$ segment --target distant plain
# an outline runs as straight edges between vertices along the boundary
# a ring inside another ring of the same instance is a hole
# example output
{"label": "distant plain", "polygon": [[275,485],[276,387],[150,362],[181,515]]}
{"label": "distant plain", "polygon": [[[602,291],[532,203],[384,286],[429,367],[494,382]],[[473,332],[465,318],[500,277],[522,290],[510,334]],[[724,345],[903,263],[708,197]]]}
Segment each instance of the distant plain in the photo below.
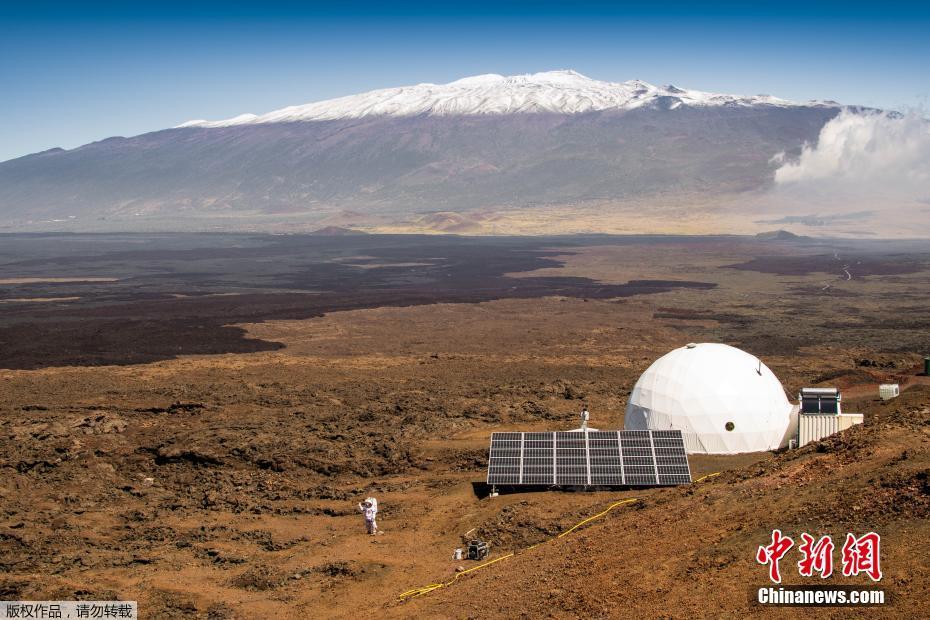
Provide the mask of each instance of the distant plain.
{"label": "distant plain", "polygon": [[[887,588],[896,597],[892,615],[917,617],[930,577],[926,563],[930,501],[925,473],[929,463],[930,379],[921,375],[923,355],[930,354],[930,246],[926,242],[666,236],[459,237],[387,235],[35,235],[3,235],[0,246],[0,437],[0,599],[137,598],[147,617],[255,618],[277,613],[356,618],[361,607],[391,617],[547,613],[557,617],[604,616],[619,608],[651,618],[673,608],[726,616],[752,612],[746,587],[764,581],[751,554],[773,527],[809,527],[835,534],[872,526],[882,532]],[[788,454],[691,458],[695,477],[721,470],[725,475],[692,487],[584,493],[519,493],[488,500],[481,493],[490,431],[571,429],[584,402],[598,428],[621,428],[626,399],[639,374],[659,355],[691,341],[722,341],[759,355],[793,394],[804,385],[835,385],[844,390],[845,407],[866,412],[866,426],[837,439]],[[495,557],[548,539],[614,500],[634,497],[641,503],[560,542],[525,552],[477,577],[411,603],[397,603],[398,593],[453,576],[451,553],[470,529],[491,542]],[[381,499],[384,537],[366,538],[354,504],[371,492]],[[900,382],[904,395],[886,406],[875,398],[879,382]],[[688,580],[713,585],[698,602]],[[500,583],[517,583],[519,595],[501,596]]]}

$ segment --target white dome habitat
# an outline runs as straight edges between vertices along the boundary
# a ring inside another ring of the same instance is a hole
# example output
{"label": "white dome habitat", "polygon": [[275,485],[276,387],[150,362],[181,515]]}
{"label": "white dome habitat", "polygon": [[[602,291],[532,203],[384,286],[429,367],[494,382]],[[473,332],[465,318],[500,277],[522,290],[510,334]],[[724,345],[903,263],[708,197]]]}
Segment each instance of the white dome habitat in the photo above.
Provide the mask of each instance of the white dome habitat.
{"label": "white dome habitat", "polygon": [[674,350],[655,361],[640,377],[633,390],[626,410],[624,428],[634,430],[681,430],[688,453],[729,454],[774,450],[786,444],[795,410],[777,377],[757,358],[737,348],[717,343],[690,344]]}

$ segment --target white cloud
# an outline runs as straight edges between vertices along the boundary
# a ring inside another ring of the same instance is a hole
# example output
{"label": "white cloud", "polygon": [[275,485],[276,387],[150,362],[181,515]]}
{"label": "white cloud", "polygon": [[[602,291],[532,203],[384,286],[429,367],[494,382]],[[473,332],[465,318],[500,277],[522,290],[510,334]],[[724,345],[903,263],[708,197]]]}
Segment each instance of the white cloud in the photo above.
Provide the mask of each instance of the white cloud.
{"label": "white cloud", "polygon": [[892,115],[881,113],[857,113],[844,111],[823,127],[816,145],[806,145],[799,158],[792,160],[780,153],[772,161],[781,165],[775,173],[776,192],[792,194],[795,198],[806,196],[819,201],[832,199],[861,201],[868,200],[917,202],[930,197],[930,123],[918,114]]}

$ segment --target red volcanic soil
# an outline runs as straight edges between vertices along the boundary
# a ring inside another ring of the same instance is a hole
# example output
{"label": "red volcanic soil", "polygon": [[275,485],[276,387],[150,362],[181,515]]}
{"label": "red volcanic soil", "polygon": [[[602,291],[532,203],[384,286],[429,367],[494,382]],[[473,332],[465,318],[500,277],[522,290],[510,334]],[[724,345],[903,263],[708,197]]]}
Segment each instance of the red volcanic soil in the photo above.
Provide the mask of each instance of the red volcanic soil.
{"label": "red volcanic soil", "polygon": [[[830,534],[840,547],[847,532],[881,534],[883,581],[891,602],[858,615],[909,618],[930,616],[925,593],[930,587],[930,378],[917,375],[930,344],[921,308],[930,307],[930,270],[886,276],[789,275],[720,268],[772,254],[812,250],[769,240],[640,238],[433,240],[390,237],[104,236],[5,239],[0,248],[1,279],[91,276],[108,281],[3,285],[0,292],[0,599],[138,599],[143,618],[398,617],[729,617],[796,615],[794,610],[759,609],[752,592],[768,581],[754,554],[776,528],[793,537]],[[622,428],[624,407],[636,379],[657,357],[687,342],[736,344],[764,360],[791,394],[808,385],[843,387],[845,410],[864,412],[865,424],[802,449],[776,453],[691,458],[694,477],[723,473],[683,487],[583,492],[483,493],[489,434],[497,430],[571,429],[583,404],[589,406],[595,428]],[[491,543],[494,563],[414,600],[400,601],[401,592],[453,578],[476,563],[452,560],[452,551],[476,533]],[[356,504],[370,494],[379,497],[382,536],[367,537]],[[786,584],[821,582],[798,576],[794,548],[782,563]],[[636,498],[562,538],[552,538],[617,501]],[[900,382],[903,396],[885,403],[877,399],[878,383]],[[811,607],[804,615],[844,618],[852,610]],[[827,585],[871,584],[868,578],[833,575]],[[37,305],[13,299],[80,298]],[[910,249],[913,263],[929,255]]]}
{"label": "red volcanic soil", "polygon": [[[800,544],[800,533],[807,532],[818,538],[829,533],[836,543],[835,563],[840,567],[840,549],[848,531],[860,535],[874,530],[882,536],[881,563],[884,575],[879,585],[865,577],[802,578],[795,564],[799,556],[796,546],[781,563],[784,585],[813,584],[879,586],[887,592],[889,604],[860,611],[872,617],[906,618],[925,617],[930,607],[919,593],[930,584],[930,447],[930,386],[912,390],[893,403],[866,407],[866,425],[749,467],[734,470],[685,488],[661,490],[615,510],[578,533],[545,544],[471,574],[448,586],[391,608],[392,615],[442,617],[725,617],[788,614],[787,610],[766,609],[754,602],[756,588],[769,585],[767,568],[756,563],[754,549],[770,542],[771,531],[777,528]],[[542,515],[523,509],[518,520],[505,520],[497,524],[502,531],[520,531]],[[804,609],[805,616],[833,617],[842,612],[834,608]],[[604,502],[643,495],[632,491],[605,498]]]}

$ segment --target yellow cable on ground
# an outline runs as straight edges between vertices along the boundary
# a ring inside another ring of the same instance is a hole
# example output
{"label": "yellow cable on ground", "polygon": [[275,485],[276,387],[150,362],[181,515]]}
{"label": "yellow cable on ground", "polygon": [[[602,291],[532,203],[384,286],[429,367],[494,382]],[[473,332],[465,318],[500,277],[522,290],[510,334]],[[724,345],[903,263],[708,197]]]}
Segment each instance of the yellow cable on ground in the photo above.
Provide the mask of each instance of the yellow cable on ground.
{"label": "yellow cable on ground", "polygon": [[[400,600],[417,597],[452,584],[461,576],[514,556],[514,552],[458,573],[448,582],[432,584],[419,588],[409,590],[399,595]],[[556,536],[555,539],[564,537],[578,528],[607,514],[616,507],[638,501],[638,498],[630,498],[613,503],[603,511],[593,516],[583,520]],[[697,483],[721,475],[721,471],[704,475],[693,482]],[[528,551],[554,539],[549,539],[524,549]]]}
{"label": "yellow cable on ground", "polygon": [[[513,557],[516,554],[512,552],[508,554],[463,571],[456,573],[452,579],[444,583],[436,583],[406,591],[397,597],[401,600],[405,600],[409,598],[414,598],[444,587],[452,585],[459,577],[486,567],[503,560]],[[553,539],[549,539],[531,546],[526,549],[527,552],[549,541],[565,536],[580,527],[592,521],[602,517],[618,506],[632,503],[638,501],[636,497],[615,502],[603,511],[576,524],[558,535]]]}
{"label": "yellow cable on ground", "polygon": [[718,476],[723,472],[714,472],[701,477],[694,481],[694,483],[698,483],[710,478]]}
{"label": "yellow cable on ground", "polygon": [[637,501],[636,497],[631,499],[623,500],[616,502],[608,507],[606,510],[580,522],[557,536],[556,538],[560,538],[570,533],[579,527],[589,522],[599,518],[605,515],[616,507],[622,505]]}

